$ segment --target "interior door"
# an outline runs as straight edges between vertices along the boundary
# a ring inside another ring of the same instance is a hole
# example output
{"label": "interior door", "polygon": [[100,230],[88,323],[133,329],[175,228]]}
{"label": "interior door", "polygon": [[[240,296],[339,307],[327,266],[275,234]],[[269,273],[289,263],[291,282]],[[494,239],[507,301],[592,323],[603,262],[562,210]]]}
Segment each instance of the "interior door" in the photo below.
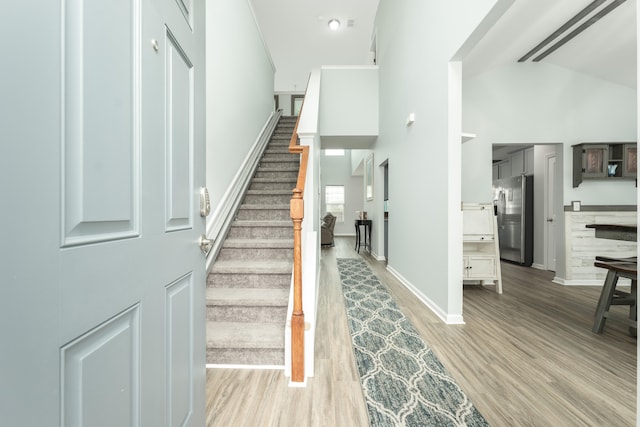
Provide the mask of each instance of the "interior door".
{"label": "interior door", "polygon": [[1,424],[11,426],[165,426],[204,425],[205,337],[204,285],[205,259],[197,244],[205,226],[198,209],[198,191],[204,179],[204,0],[42,0],[34,2],[3,2],[4,40],[11,40],[1,90],[3,94],[3,128],[6,138],[0,149],[3,207],[0,219],[4,229],[2,233],[0,331],[4,344],[0,352]]}
{"label": "interior door", "polygon": [[556,185],[556,155],[547,155],[545,158],[546,162],[545,169],[545,225],[545,257],[546,269],[552,271],[556,271],[556,243],[557,223],[555,187]]}

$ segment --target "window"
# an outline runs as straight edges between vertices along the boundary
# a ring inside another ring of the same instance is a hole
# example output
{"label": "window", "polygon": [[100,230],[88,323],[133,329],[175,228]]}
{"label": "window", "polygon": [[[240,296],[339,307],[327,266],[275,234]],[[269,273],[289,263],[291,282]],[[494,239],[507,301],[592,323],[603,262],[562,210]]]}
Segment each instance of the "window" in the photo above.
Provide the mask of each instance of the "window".
{"label": "window", "polygon": [[326,149],[325,151],[324,149],[325,156],[344,156],[345,154],[345,150],[343,149]]}
{"label": "window", "polygon": [[344,222],[344,203],[345,205],[344,187],[343,185],[335,186],[331,186],[327,185],[329,186],[325,186],[325,197],[326,211],[332,213],[336,218],[336,222]]}

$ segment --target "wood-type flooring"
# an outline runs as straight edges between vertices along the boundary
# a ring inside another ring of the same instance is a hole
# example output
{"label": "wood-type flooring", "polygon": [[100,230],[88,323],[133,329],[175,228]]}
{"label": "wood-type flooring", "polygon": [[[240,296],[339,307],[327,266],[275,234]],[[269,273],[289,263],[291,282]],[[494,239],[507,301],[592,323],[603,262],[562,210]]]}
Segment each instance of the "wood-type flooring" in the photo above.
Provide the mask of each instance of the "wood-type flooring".
{"label": "wood-type flooring", "polygon": [[[336,262],[336,258],[362,256],[395,298],[399,306],[443,363],[491,426],[636,426],[636,339],[629,336],[625,325],[612,319],[607,320],[603,335],[592,334],[591,329],[600,287],[563,286],[552,283],[553,273],[502,263],[503,295],[498,295],[492,286],[468,285],[464,287],[464,325],[446,325],[386,270],[386,266],[362,251],[359,256],[353,249],[354,238],[338,237],[334,248],[322,248],[316,348],[315,378],[309,378],[307,388],[290,388],[281,370],[208,369],[207,374],[207,426],[266,426],[368,426],[367,415],[354,361]],[[614,307],[623,317],[627,307]]]}

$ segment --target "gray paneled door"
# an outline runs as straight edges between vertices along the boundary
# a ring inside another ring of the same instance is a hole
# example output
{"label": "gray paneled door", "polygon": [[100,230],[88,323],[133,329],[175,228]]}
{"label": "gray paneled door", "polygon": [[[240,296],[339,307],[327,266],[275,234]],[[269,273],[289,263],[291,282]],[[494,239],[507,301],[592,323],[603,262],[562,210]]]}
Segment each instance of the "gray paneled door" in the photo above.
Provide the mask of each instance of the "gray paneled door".
{"label": "gray paneled door", "polygon": [[204,426],[205,337],[204,258],[198,243],[205,223],[199,212],[198,190],[204,183],[204,0],[42,0],[33,2],[4,2],[0,9],[3,20],[2,37],[9,46],[2,59],[0,177],[2,183],[0,284],[0,423],[4,426]]}

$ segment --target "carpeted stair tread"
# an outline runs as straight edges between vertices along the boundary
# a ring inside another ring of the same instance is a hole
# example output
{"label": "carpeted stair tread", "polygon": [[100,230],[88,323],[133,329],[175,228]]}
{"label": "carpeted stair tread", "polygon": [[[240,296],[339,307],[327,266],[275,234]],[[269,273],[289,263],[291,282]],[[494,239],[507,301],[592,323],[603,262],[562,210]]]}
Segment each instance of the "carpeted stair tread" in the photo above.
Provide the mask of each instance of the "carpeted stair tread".
{"label": "carpeted stair tread", "polygon": [[223,306],[232,305],[239,305],[251,307],[263,307],[265,306],[276,307],[288,306],[289,293],[289,289],[274,289],[252,288],[208,288],[206,291],[206,299],[207,305]]}
{"label": "carpeted stair tread", "polygon": [[293,260],[217,260],[212,267],[211,273],[238,274],[246,273],[250,272],[256,274],[284,274],[291,273],[292,271]]}
{"label": "carpeted stair tread", "polygon": [[267,183],[286,183],[290,182],[295,183],[297,182],[297,178],[284,178],[270,177],[266,177],[264,178],[253,178],[252,182]]}
{"label": "carpeted stair tread", "polygon": [[299,170],[299,166],[297,162],[288,162],[292,164],[287,166],[283,165],[277,166],[266,165],[262,165],[258,167],[257,171],[264,172],[296,172]]}
{"label": "carpeted stair tread", "polygon": [[233,239],[227,238],[223,244],[223,248],[293,248],[293,239],[239,239]]}
{"label": "carpeted stair tread", "polygon": [[293,163],[298,164],[300,163],[299,156],[293,155],[287,155],[285,156],[277,156],[266,158],[263,157],[260,162],[261,163]]}
{"label": "carpeted stair tread", "polygon": [[224,348],[282,349],[284,349],[284,329],[283,325],[272,323],[219,322],[207,321],[207,347]]}
{"label": "carpeted stair tread", "polygon": [[291,196],[292,194],[292,190],[282,189],[272,189],[270,190],[264,189],[262,190],[247,190],[246,193],[248,195],[286,195]]}
{"label": "carpeted stair tread", "polygon": [[277,209],[289,209],[291,205],[287,204],[283,204],[282,203],[278,204],[241,204],[240,209],[252,210]]}
{"label": "carpeted stair tread", "polygon": [[281,221],[273,220],[275,221],[265,220],[237,220],[232,223],[232,227],[292,227],[292,221]]}
{"label": "carpeted stair tread", "polygon": [[300,162],[299,155],[288,152],[297,117],[281,117],[263,153],[257,168],[226,235],[225,239],[207,278],[207,363],[284,366],[284,354],[286,315],[290,295],[291,277],[293,269],[293,226],[290,217],[290,198],[296,185]]}

